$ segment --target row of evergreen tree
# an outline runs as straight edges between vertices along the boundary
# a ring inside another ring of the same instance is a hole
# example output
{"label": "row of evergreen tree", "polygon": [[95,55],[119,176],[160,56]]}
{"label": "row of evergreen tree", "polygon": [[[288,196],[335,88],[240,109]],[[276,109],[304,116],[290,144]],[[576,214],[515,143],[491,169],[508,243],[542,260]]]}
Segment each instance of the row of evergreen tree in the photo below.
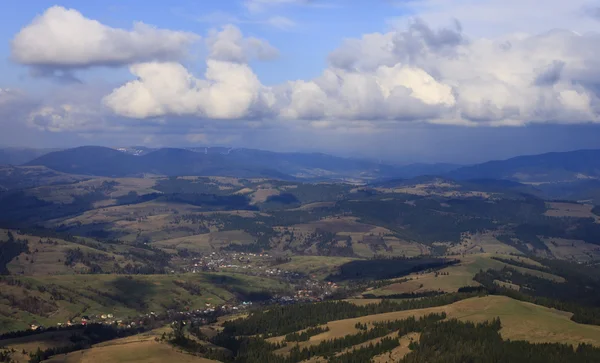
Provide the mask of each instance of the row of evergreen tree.
{"label": "row of evergreen tree", "polygon": [[357,363],[370,362],[373,357],[388,352],[392,350],[400,345],[398,338],[387,337],[374,344],[372,343],[365,347],[358,348],[346,353],[334,356],[328,359],[328,362],[333,363]]}
{"label": "row of evergreen tree", "polygon": [[285,338],[286,342],[290,342],[297,341],[295,342],[307,341],[313,336],[329,331],[329,327],[325,326],[326,327],[315,327],[309,328],[304,331],[291,333],[286,335]]}
{"label": "row of evergreen tree", "polygon": [[491,258],[500,262],[502,262],[511,266],[513,266],[520,267],[543,272],[550,272],[550,268],[547,267],[542,265],[543,266],[533,265],[534,264],[524,262],[520,260],[515,259],[492,256]]}
{"label": "row of evergreen tree", "polygon": [[310,327],[314,327],[332,321],[383,313],[426,308],[447,305],[465,299],[481,295],[479,291],[448,294],[398,302],[386,300],[377,303],[360,306],[344,301],[331,301],[309,304],[300,304],[272,307],[268,309],[254,312],[248,317],[223,323],[225,333],[234,336],[247,336],[260,334],[264,337],[270,337],[284,335],[299,331]]}
{"label": "row of evergreen tree", "polygon": [[494,321],[476,324],[469,322],[451,320],[428,326],[421,335],[418,343],[412,344],[413,351],[403,358],[400,363],[457,363],[462,362],[495,363],[505,362],[518,363],[554,363],[577,362],[587,363],[600,362],[600,348],[584,344],[580,345],[574,349],[570,344],[534,344],[524,341],[513,341],[503,340],[499,332],[501,326],[499,318]]}
{"label": "row of evergreen tree", "polygon": [[421,332],[430,325],[433,325],[446,318],[446,313],[439,314],[430,314],[417,319],[413,316],[406,319],[374,323],[372,328],[368,330],[364,330],[338,338],[324,341],[316,345],[312,345],[301,349],[298,345],[292,348],[289,354],[287,363],[294,363],[309,359],[316,356],[330,356],[343,350],[395,332],[400,336],[413,332]]}
{"label": "row of evergreen tree", "polygon": [[[206,357],[229,363],[296,363],[319,356],[333,363],[357,363],[370,362],[372,358],[390,351],[399,346],[399,337],[412,332],[420,332],[420,340],[409,345],[411,352],[399,362],[406,363],[451,363],[474,362],[488,363],[513,362],[543,363],[566,362],[600,362],[600,349],[584,343],[576,347],[566,344],[535,344],[523,341],[514,341],[503,340],[499,332],[502,326],[498,318],[488,322],[480,323],[464,322],[456,320],[445,320],[445,314],[431,314],[418,319],[412,317],[407,319],[372,323],[373,328],[339,338],[325,341],[319,344],[303,348],[293,347],[288,356],[274,352],[283,345],[270,343],[259,337],[236,337],[221,333],[211,341],[230,351],[203,348],[202,354]],[[341,354],[342,350],[382,337],[379,342],[366,345]],[[398,336],[386,336],[393,332],[397,332]]]}
{"label": "row of evergreen tree", "polygon": [[[214,359],[229,363],[297,363],[318,356],[323,356],[329,359],[342,359],[341,362],[358,357],[374,356],[380,354],[397,346],[399,337],[412,332],[422,332],[430,325],[436,324],[446,318],[445,312],[441,314],[430,314],[420,318],[410,317],[406,319],[380,322],[372,324],[372,329],[362,329],[356,333],[337,338],[324,341],[318,344],[302,348],[297,344],[293,347],[288,355],[278,354],[276,350],[288,344],[278,344],[270,343],[261,337],[236,337],[223,332],[212,338],[209,342],[221,348],[208,348],[186,337],[183,323],[175,324],[171,335],[170,342],[190,352],[201,354],[207,358]],[[377,338],[381,338],[393,333],[398,333],[396,337],[384,337],[379,344],[370,344],[360,349],[337,356],[341,351]],[[195,336],[205,340],[206,337]]]}

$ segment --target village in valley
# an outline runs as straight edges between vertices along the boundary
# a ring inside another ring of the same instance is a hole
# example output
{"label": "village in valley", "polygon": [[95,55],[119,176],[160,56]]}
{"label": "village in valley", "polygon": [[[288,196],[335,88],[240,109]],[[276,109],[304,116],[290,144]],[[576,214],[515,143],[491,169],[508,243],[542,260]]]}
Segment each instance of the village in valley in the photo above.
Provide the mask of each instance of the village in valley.
{"label": "village in valley", "polygon": [[[180,266],[181,272],[191,273],[210,272],[230,272],[241,273],[253,276],[259,276],[278,279],[282,280],[294,286],[295,294],[290,296],[281,296],[272,302],[304,301],[322,301],[330,294],[338,289],[338,285],[334,282],[318,280],[315,275],[308,275],[299,272],[287,270],[277,267],[281,262],[285,261],[285,257],[276,257],[266,253],[238,252],[227,252],[221,251],[188,258],[183,258],[175,263]],[[178,271],[172,270],[172,274]]]}
{"label": "village in valley", "polygon": [[[315,276],[311,276],[301,273],[278,268],[277,265],[282,261],[282,257],[275,257],[267,253],[235,252],[227,252],[222,251],[179,258],[168,273],[175,274],[185,273],[196,274],[211,272],[231,272],[240,273],[252,276],[260,276],[283,281],[294,288],[289,294],[275,294],[259,301],[242,301],[236,299],[219,304],[207,303],[203,309],[170,310],[158,312],[153,311],[139,316],[118,316],[109,312],[77,316],[64,322],[60,322],[55,326],[59,329],[94,324],[100,324],[129,329],[151,325],[157,322],[164,322],[184,320],[189,320],[205,324],[210,322],[221,316],[240,313],[257,306],[276,305],[282,305],[323,301],[333,294],[339,287],[335,282],[318,280]],[[34,321],[30,325],[30,330],[41,331],[49,328]]]}

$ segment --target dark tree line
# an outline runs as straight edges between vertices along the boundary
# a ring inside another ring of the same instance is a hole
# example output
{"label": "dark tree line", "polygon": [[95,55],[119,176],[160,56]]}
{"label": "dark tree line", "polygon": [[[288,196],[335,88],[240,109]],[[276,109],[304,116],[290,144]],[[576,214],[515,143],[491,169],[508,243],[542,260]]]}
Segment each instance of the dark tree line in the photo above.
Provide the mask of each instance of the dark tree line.
{"label": "dark tree line", "polygon": [[[277,354],[273,352],[283,345],[270,343],[260,337],[237,337],[226,332],[222,332],[210,340],[213,344],[230,351],[231,355],[225,354],[222,350],[206,348],[186,337],[182,323],[174,326],[170,342],[193,353],[198,353],[208,358],[217,359],[225,362],[246,363],[297,363],[316,356],[323,356],[331,358],[333,362],[348,362],[357,360],[345,360],[357,356],[364,357],[377,355],[398,345],[398,337],[411,332],[421,332],[428,326],[436,323],[446,318],[446,314],[430,314],[417,319],[413,317],[401,320],[387,321],[373,324],[372,328],[342,337],[324,341],[318,344],[300,349],[296,344],[287,356]],[[397,338],[383,338],[381,343],[369,345],[364,348],[343,356],[342,360],[335,360],[335,354],[343,350],[376,338],[380,338],[395,332],[399,333]]]}
{"label": "dark tree line", "polygon": [[[283,345],[270,343],[259,337],[237,337],[221,333],[210,341],[215,344],[230,351],[230,355],[224,350],[198,347],[198,352],[207,357],[229,363],[296,363],[313,357],[320,356],[334,363],[358,363],[369,362],[373,357],[390,351],[399,345],[398,338],[412,332],[421,332],[419,342],[413,342],[409,345],[411,352],[402,359],[402,363],[461,363],[466,362],[489,363],[516,362],[530,363],[596,362],[600,361],[600,348],[582,344],[576,347],[566,344],[535,344],[524,341],[504,341],[500,335],[501,323],[498,318],[484,323],[473,323],[454,320],[445,321],[445,314],[432,314],[418,319],[413,318],[375,323],[371,329],[361,329],[358,333],[339,338],[324,341],[319,344],[303,348],[294,346],[287,356],[274,353]],[[379,342],[339,354],[343,350],[379,337],[383,337]],[[385,336],[397,331],[398,336]]]}
{"label": "dark tree line", "polygon": [[364,294],[362,295],[364,298],[371,299],[413,299],[427,297],[439,296],[445,293],[441,291],[435,291],[430,291],[417,292],[405,293],[401,293],[385,295]]}
{"label": "dark tree line", "polygon": [[401,363],[455,363],[462,362],[495,363],[509,362],[514,363],[537,363],[600,362],[600,349],[589,345],[580,345],[574,349],[571,345],[563,344],[534,344],[524,341],[509,341],[503,340],[499,333],[501,326],[499,318],[493,321],[477,324],[452,320],[428,326],[422,333],[418,343],[411,344],[413,351],[403,358]]}
{"label": "dark tree line", "polygon": [[296,342],[307,341],[313,336],[329,331],[329,329],[326,325],[325,327],[315,327],[309,328],[304,331],[300,333],[296,332],[288,334],[284,337],[287,342],[291,342],[296,341]]}
{"label": "dark tree line", "polygon": [[[315,356],[331,356],[335,353],[373,339],[380,338],[392,333],[397,332],[399,337],[414,332],[420,332],[430,325],[432,325],[446,318],[446,313],[440,314],[430,314],[417,319],[413,316],[402,320],[387,321],[373,324],[373,328],[366,330],[362,330],[357,333],[334,339],[321,342],[317,345],[314,345],[301,349],[297,346],[293,347],[288,358],[290,362],[299,362]],[[378,351],[375,355],[380,354]],[[364,350],[361,354],[365,354]]]}
{"label": "dark tree line", "polygon": [[539,266],[527,263],[524,262],[519,260],[492,256],[491,258],[500,262],[502,262],[509,265],[526,268],[532,270],[534,270],[544,272],[551,272],[550,268],[549,268],[545,266]]}
{"label": "dark tree line", "polygon": [[[0,340],[11,339],[30,336],[40,334],[40,331],[36,330],[32,330],[28,329],[28,330],[13,331],[1,334],[0,335]],[[50,327],[43,330],[43,332],[58,332],[76,330],[80,329],[82,327],[75,325],[71,326],[55,327]]]}
{"label": "dark tree line", "polygon": [[327,362],[334,363],[355,363],[370,362],[372,358],[376,356],[392,350],[400,345],[398,338],[385,337],[375,344],[372,343],[365,347],[362,347],[343,354],[331,357]]}
{"label": "dark tree line", "polygon": [[309,304],[299,304],[283,306],[274,306],[268,309],[255,312],[246,318],[228,321],[223,324],[225,333],[234,336],[247,336],[261,334],[266,337],[284,335],[302,330],[306,328],[313,327],[332,321],[396,311],[401,311],[447,305],[461,300],[480,295],[479,291],[467,293],[455,293],[419,299],[396,302],[384,300],[377,304],[369,304],[360,306],[344,301],[331,301]]}

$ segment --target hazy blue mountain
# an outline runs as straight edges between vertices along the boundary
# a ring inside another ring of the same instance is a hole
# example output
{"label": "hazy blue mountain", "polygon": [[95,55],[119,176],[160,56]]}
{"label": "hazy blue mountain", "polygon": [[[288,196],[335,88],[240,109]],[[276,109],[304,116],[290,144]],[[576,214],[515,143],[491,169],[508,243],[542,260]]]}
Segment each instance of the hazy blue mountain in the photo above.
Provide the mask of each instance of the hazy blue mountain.
{"label": "hazy blue mountain", "polygon": [[[456,180],[479,180],[479,185],[484,181],[489,184],[494,180],[508,180],[525,183],[572,182],[586,180],[600,179],[600,150],[587,150],[516,157],[510,159],[460,167],[452,164],[415,164],[400,166],[359,159],[339,157],[320,153],[283,153],[251,149],[218,147],[214,148],[169,148],[155,149],[140,147],[132,147],[115,149],[95,146],[86,146],[77,148],[51,152],[25,163],[25,165],[41,165],[61,172],[86,175],[125,176],[146,174],[177,175],[205,175],[247,177],[262,177],[284,179],[368,181],[399,179],[408,179],[424,175],[440,175]],[[29,155],[35,155],[31,150]]]}
{"label": "hazy blue mountain", "polygon": [[93,146],[86,146],[47,154],[25,164],[29,166],[40,165],[55,170],[67,173],[119,177],[147,174],[176,175],[218,175],[244,177],[265,177],[289,179],[291,177],[265,166],[261,168],[254,165],[246,165],[239,161],[221,154],[208,155],[183,149],[165,148],[138,155],[109,148]]}
{"label": "hazy blue mountain", "polygon": [[504,179],[523,182],[561,182],[600,178],[600,150],[581,150],[568,152],[556,152],[537,155],[521,156],[505,160],[492,161],[480,164],[459,168],[446,174],[447,176],[457,179]]}
{"label": "hazy blue mountain", "polygon": [[25,164],[44,166],[61,172],[86,175],[113,176],[117,177],[146,174],[177,175],[205,175],[247,177],[258,177],[284,179],[294,179],[299,178],[309,180],[369,179],[384,176],[402,175],[402,168],[368,161],[343,158],[323,154],[281,153],[248,149],[236,149],[216,148],[194,150],[171,148],[166,148],[155,150],[135,147],[115,149],[93,146],[86,146],[46,154]]}
{"label": "hazy blue mountain", "polygon": [[138,157],[111,148],[92,146],[84,146],[75,148],[52,152],[42,156],[25,164],[27,166],[43,166],[60,172],[87,175],[112,176],[121,176],[139,174],[142,170]]}

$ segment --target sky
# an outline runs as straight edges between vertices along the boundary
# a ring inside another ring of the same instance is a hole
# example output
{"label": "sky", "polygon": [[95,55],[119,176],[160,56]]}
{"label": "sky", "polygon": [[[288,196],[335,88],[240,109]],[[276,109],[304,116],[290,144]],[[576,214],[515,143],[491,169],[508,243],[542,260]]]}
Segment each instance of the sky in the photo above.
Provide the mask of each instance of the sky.
{"label": "sky", "polygon": [[31,0],[0,3],[0,147],[70,147],[84,145],[169,147],[198,146],[248,147],[279,151],[315,151],[401,163],[420,162],[471,163],[520,155],[600,147],[600,27],[600,2],[583,0],[180,0],[62,1]]}

